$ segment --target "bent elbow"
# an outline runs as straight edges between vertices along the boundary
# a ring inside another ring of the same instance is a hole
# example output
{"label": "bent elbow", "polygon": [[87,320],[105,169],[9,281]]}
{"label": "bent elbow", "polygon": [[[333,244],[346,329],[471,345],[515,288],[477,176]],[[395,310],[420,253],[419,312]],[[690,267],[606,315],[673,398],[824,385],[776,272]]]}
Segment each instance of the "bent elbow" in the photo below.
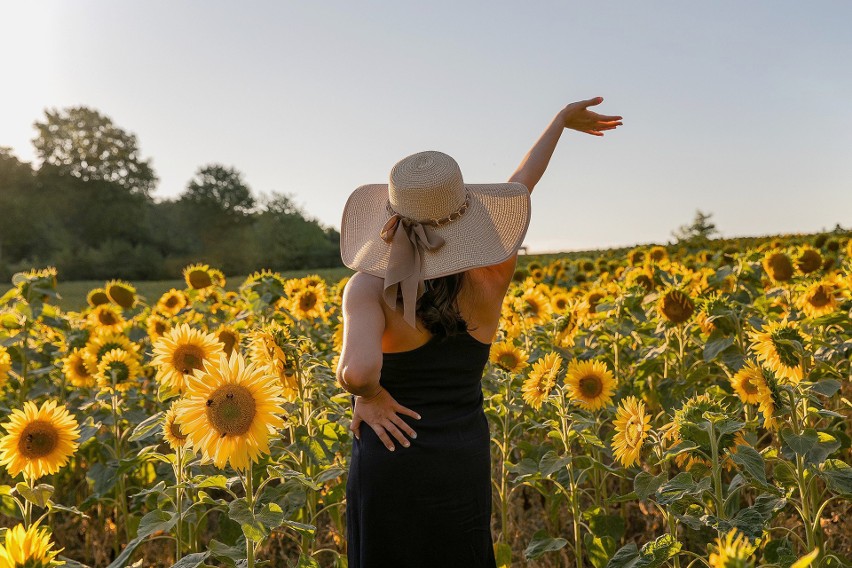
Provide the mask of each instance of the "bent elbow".
{"label": "bent elbow", "polygon": [[348,391],[357,395],[362,392],[368,391],[372,391],[378,382],[381,369],[381,365],[358,363],[350,363],[346,364],[340,364],[337,371],[337,379],[340,385]]}

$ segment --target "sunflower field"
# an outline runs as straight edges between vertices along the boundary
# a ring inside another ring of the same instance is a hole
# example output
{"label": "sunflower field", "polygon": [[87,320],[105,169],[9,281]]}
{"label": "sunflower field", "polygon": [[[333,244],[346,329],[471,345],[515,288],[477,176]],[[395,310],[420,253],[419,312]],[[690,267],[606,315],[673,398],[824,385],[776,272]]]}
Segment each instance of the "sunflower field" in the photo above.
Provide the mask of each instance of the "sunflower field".
{"label": "sunflower field", "polygon": [[[848,566],[852,560],[852,244],[847,235],[819,235],[682,248],[654,246],[582,257],[521,257],[482,384],[492,434],[493,534],[499,566],[646,568]],[[225,275],[201,263],[184,269],[185,287],[144,299],[128,281],[112,280],[91,291],[81,312],[57,308],[57,271],[51,267],[16,274],[0,302],[0,527],[0,567],[165,567],[346,566],[345,488],[350,448],[350,395],[336,383],[335,370],[341,342],[340,301],[346,279],[331,283],[314,276],[288,279],[266,270],[252,274],[234,291],[225,291]]]}

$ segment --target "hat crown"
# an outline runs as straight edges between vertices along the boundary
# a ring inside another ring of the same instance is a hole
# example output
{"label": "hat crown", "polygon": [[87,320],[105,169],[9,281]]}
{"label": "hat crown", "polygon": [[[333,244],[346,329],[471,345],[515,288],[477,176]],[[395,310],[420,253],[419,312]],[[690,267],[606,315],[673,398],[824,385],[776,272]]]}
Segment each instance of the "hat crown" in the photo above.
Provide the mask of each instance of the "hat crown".
{"label": "hat crown", "polygon": [[465,201],[465,187],[460,168],[453,158],[443,153],[435,151],[427,151],[414,154],[400,160],[391,170],[388,188],[388,197],[393,210],[403,216],[420,221],[443,218],[458,209]]}

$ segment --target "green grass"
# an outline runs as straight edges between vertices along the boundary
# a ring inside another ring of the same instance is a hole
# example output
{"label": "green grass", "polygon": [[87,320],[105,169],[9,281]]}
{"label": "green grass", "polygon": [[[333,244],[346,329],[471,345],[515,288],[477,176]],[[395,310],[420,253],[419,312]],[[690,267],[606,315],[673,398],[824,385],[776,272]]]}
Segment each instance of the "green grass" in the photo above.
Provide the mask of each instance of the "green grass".
{"label": "green grass", "polygon": [[[58,285],[58,292],[61,297],[57,304],[64,310],[71,310],[78,311],[86,306],[86,296],[91,289],[104,286],[105,282],[93,280],[77,281],[60,281]],[[172,288],[183,289],[187,286],[182,279],[176,280],[146,281],[131,282],[136,288],[138,293],[149,304],[155,303],[163,293]],[[336,268],[294,271],[288,271],[279,273],[285,278],[297,278],[312,274],[316,274],[328,281],[333,283],[354,273],[349,269],[344,267]],[[225,290],[237,290],[241,283],[245,280],[246,276],[232,276],[227,278]]]}

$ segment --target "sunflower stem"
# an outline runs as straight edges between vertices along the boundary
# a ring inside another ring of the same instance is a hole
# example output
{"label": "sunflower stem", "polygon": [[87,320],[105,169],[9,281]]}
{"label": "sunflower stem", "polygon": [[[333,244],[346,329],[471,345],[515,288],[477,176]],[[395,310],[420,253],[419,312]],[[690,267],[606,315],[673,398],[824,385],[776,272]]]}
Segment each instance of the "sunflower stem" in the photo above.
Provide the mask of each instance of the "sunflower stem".
{"label": "sunflower stem", "polygon": [[[250,459],[245,473],[244,482],[244,487],[248,510],[254,515],[254,500],[253,485],[252,462]],[[255,564],[254,551],[254,543],[251,538],[246,538],[246,548],[247,568],[254,568]]]}
{"label": "sunflower stem", "polygon": [[182,557],[182,542],[183,532],[182,528],[183,522],[182,497],[182,490],[181,486],[183,477],[182,472],[183,467],[182,464],[183,458],[182,451],[182,447],[178,446],[175,456],[176,458],[175,469],[176,485],[175,492],[177,516],[176,531],[176,553],[175,562],[179,562]]}
{"label": "sunflower stem", "polygon": [[[120,467],[123,454],[121,440],[122,439],[120,427],[117,394],[117,372],[113,370],[110,372],[112,388],[110,395],[114,434],[114,445],[117,467]],[[121,519],[116,519],[118,524],[124,527],[126,541],[130,542],[129,515],[126,497],[125,476],[120,474],[117,481],[118,485],[118,491],[117,500]],[[116,543],[118,543],[118,529],[116,532]]]}
{"label": "sunflower stem", "polygon": [[[579,493],[574,473],[573,461],[569,461],[566,466],[569,476],[570,504],[572,512],[573,534],[575,558],[575,564],[577,568],[583,567],[583,560],[582,537],[581,533]],[[570,445],[568,439],[569,428],[567,410],[564,404],[564,393],[560,392],[557,398],[557,405],[559,412],[561,423],[563,444],[566,454],[571,455]]]}
{"label": "sunflower stem", "polygon": [[[725,513],[721,471],[721,466],[719,462],[719,441],[716,436],[715,426],[712,420],[709,420],[709,435],[711,447],[711,452],[712,472],[714,491],[717,509],[716,514],[719,519],[725,519]],[[722,536],[721,531],[718,536]]]}
{"label": "sunflower stem", "polygon": [[[23,512],[24,516],[24,528],[28,530],[31,526],[32,512],[32,504],[28,499],[24,499],[24,508]],[[34,480],[28,476],[26,476],[26,481],[29,488],[32,493],[34,486]]]}

